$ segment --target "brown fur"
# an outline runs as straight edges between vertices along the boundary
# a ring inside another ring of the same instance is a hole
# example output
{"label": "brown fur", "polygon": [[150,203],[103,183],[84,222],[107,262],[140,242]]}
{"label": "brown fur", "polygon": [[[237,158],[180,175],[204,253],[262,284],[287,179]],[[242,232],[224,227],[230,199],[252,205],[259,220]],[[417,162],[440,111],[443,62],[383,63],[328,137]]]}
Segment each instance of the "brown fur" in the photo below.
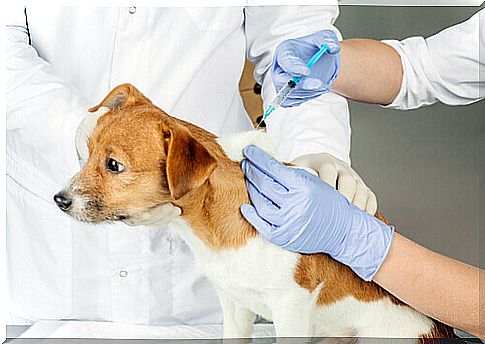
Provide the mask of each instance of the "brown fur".
{"label": "brown fur", "polygon": [[[218,144],[214,135],[187,122],[173,118],[155,106],[131,85],[125,84],[117,87],[97,106],[90,110],[95,111],[102,106],[107,106],[112,110],[100,118],[88,144],[90,155],[89,160],[77,177],[82,188],[83,196],[93,200],[93,209],[86,220],[91,221],[111,220],[136,215],[162,203],[171,202],[182,209],[182,217],[189,222],[198,237],[209,247],[214,250],[239,247],[258,234],[239,212],[241,204],[250,202],[239,163],[230,160]],[[317,304],[325,305],[333,303],[347,296],[366,302],[382,299],[388,297],[396,304],[403,304],[376,284],[361,280],[346,266],[335,261],[325,254],[302,255],[296,268],[294,277],[298,284],[311,291],[323,282],[326,287],[321,290]],[[113,174],[106,171],[106,162],[111,156],[127,168],[123,173]],[[450,328],[436,322],[435,332],[427,335],[441,337],[450,336]],[[377,212],[376,217],[387,223],[381,214]]]}
{"label": "brown fur", "polygon": [[[440,322],[435,320],[434,325],[430,333],[423,335],[420,339],[419,343],[424,344],[437,344],[442,343],[436,338],[459,338],[455,334],[452,328]],[[455,341],[454,339],[453,343],[467,343],[463,340]]]}

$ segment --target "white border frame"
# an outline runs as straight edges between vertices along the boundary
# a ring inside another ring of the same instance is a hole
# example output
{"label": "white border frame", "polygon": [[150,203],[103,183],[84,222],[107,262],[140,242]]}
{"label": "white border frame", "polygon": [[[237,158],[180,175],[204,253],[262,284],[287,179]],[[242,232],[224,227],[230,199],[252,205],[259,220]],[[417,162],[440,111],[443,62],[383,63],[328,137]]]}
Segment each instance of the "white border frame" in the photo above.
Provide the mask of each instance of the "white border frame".
{"label": "white border frame", "polygon": [[[0,233],[2,233],[0,236],[0,311],[0,340],[3,344],[6,338],[7,309],[6,270],[6,158],[5,154],[6,148],[6,117],[1,116],[5,119],[0,123],[0,147],[1,151],[0,156],[0,168],[2,172],[2,178],[0,178],[0,201]],[[5,56],[2,60],[2,66],[0,74],[2,82],[0,102],[6,114],[6,106],[5,99],[6,95],[5,76]],[[5,11],[0,11],[0,23],[2,24],[2,28],[0,36],[0,42],[2,43],[2,47],[5,47],[5,29],[3,29],[5,22]]]}
{"label": "white border frame", "polygon": [[[6,137],[6,118],[0,123],[0,168],[3,174],[0,180],[0,227],[1,231],[0,242],[0,343],[6,340],[7,307],[6,268],[6,169],[5,165]],[[178,7],[187,6],[205,7],[212,6],[241,6],[248,5],[252,6],[263,5],[286,5],[295,4],[296,0],[204,0],[202,5],[195,0],[147,0],[143,1],[113,0],[84,0],[82,6],[131,6],[135,5],[142,6],[174,6]],[[372,1],[368,0],[338,0],[339,5],[396,6],[479,6],[485,1],[481,0],[376,0]],[[3,57],[1,64],[0,78],[2,81],[2,93],[0,97],[0,103],[3,109],[6,109],[5,76],[5,60]],[[80,0],[44,0],[43,5],[80,5]],[[337,0],[305,0],[297,3],[301,5],[316,5],[335,4]],[[0,22],[5,28],[6,19],[4,16],[6,11],[0,11]],[[2,28],[0,35],[0,41],[5,48],[5,30]],[[28,5],[33,0],[24,2]],[[11,6],[8,2],[6,6]]]}

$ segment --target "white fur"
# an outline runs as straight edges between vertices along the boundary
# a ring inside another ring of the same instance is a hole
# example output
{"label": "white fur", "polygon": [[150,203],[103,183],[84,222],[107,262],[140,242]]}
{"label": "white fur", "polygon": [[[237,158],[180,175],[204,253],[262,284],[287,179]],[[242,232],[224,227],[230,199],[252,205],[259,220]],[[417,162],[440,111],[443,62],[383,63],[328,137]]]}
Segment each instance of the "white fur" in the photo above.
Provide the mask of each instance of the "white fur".
{"label": "white fur", "polygon": [[[215,252],[205,246],[203,242],[195,236],[189,225],[180,218],[174,221],[175,229],[192,249],[199,269],[213,282],[219,294],[224,316],[224,337],[251,337],[254,314],[259,314],[269,320],[273,320],[277,336],[289,337],[302,336],[324,336],[403,337],[414,338],[430,331],[433,324],[431,320],[408,307],[393,304],[389,298],[373,302],[362,302],[350,296],[330,305],[318,306],[315,301],[323,285],[311,292],[299,286],[294,280],[294,271],[300,255],[282,249],[265,241],[259,236],[251,239],[243,247]],[[253,144],[273,154],[275,149],[268,136],[261,132],[250,132],[223,137],[218,140],[230,158],[239,161],[243,158],[241,151],[247,144]]]}
{"label": "white fur", "polygon": [[255,131],[230,134],[225,135],[218,138],[217,141],[224,150],[226,154],[231,160],[238,161],[242,161],[244,157],[243,154],[243,149],[250,144],[258,147],[267,153],[272,156],[276,156],[277,151],[276,146],[269,135],[268,135],[263,131]]}

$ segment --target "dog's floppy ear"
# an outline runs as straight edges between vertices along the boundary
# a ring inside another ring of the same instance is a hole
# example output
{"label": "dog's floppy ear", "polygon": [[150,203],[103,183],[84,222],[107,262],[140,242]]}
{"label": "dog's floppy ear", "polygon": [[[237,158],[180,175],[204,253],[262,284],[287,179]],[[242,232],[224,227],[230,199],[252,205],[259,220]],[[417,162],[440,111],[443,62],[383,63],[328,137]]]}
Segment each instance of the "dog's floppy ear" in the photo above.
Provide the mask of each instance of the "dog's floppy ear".
{"label": "dog's floppy ear", "polygon": [[176,201],[192,190],[201,186],[209,177],[213,171],[216,165],[216,161],[206,148],[195,139],[186,128],[178,125],[170,127],[162,125],[162,134],[166,155],[166,173],[168,184],[172,198]]}
{"label": "dog's floppy ear", "polygon": [[95,112],[101,107],[107,107],[111,110],[117,109],[126,106],[133,105],[137,103],[151,103],[149,99],[144,96],[140,91],[130,84],[126,83],[118,86],[113,89],[98,105],[89,109],[90,112]]}

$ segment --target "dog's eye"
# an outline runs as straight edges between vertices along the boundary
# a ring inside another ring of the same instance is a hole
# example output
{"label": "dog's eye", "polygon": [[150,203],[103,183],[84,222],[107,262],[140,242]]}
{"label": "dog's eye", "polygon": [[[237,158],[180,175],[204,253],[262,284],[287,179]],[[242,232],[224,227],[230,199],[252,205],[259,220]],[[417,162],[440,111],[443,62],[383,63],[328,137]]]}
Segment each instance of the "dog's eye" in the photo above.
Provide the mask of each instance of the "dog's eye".
{"label": "dog's eye", "polygon": [[109,158],[107,162],[107,168],[110,172],[115,174],[123,172],[125,169],[125,168],[122,164],[117,162],[115,159],[111,158]]}

